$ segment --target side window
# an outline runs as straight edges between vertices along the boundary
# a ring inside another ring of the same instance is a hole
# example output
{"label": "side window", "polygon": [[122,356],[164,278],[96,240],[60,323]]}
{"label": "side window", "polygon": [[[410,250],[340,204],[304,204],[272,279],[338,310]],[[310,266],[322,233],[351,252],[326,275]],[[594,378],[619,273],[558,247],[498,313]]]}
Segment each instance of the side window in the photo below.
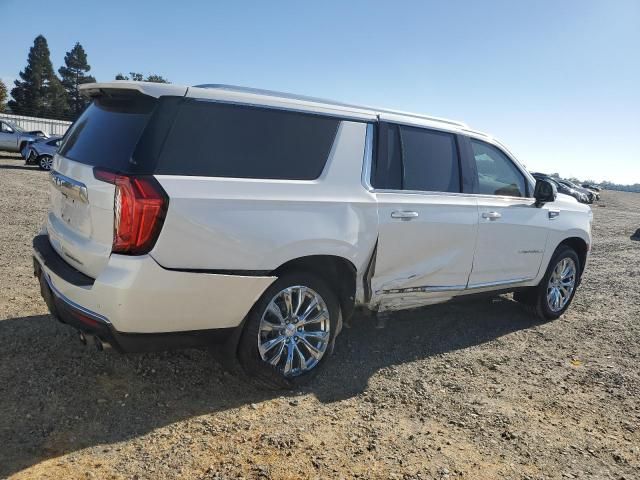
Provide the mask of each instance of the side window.
{"label": "side window", "polygon": [[455,138],[453,134],[419,128],[400,126],[400,133],[402,149],[403,167],[403,190],[414,190],[440,192],[460,192],[460,177],[458,156]]}
{"label": "side window", "polygon": [[373,167],[371,182],[374,188],[398,190],[402,189],[402,165],[400,141],[397,125],[384,123],[379,123],[375,161]]}
{"label": "side window", "polygon": [[508,157],[497,148],[484,142],[474,139],[470,139],[471,146],[477,170],[478,180],[478,193],[482,194],[493,195],[519,197],[525,197],[527,193],[526,188],[525,177],[518,169]]}
{"label": "side window", "polygon": [[372,186],[381,189],[429,191],[436,192],[460,192],[460,173],[457,146],[455,138],[453,134],[420,128],[384,123],[380,123],[378,131],[377,154],[372,173]]}
{"label": "side window", "polygon": [[8,125],[3,122],[0,122],[0,128],[2,133],[13,133],[13,129]]}
{"label": "side window", "polygon": [[340,121],[336,118],[279,110],[192,100],[187,100],[180,106],[157,163],[156,173],[201,176],[242,178],[311,180],[320,176],[328,159]]}

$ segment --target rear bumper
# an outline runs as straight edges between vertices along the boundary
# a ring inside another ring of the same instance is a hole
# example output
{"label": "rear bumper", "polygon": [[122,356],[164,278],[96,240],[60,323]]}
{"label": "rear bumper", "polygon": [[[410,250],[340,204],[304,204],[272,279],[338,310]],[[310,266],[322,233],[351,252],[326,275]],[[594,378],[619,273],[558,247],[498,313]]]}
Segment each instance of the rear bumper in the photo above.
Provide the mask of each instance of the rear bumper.
{"label": "rear bumper", "polygon": [[66,263],[51,246],[46,234],[34,237],[34,272],[40,278],[41,292],[51,312],[64,322],[70,324],[84,332],[96,335],[121,351],[147,351],[207,344],[224,340],[237,329],[252,306],[266,288],[274,281],[276,277],[248,277],[163,270],[150,256],[131,257],[113,254],[106,267],[96,279],[91,279]]}

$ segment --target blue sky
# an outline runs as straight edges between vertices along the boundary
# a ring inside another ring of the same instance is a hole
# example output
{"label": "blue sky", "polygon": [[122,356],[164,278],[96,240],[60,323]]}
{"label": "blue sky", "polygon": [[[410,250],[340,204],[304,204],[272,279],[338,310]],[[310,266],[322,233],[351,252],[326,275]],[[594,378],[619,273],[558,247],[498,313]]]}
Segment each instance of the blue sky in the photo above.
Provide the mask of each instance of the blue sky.
{"label": "blue sky", "polygon": [[389,107],[462,120],[503,140],[529,169],[624,183],[640,183],[640,0],[489,1],[290,1],[236,2],[194,1],[59,1],[29,0],[29,8],[38,14],[30,21],[23,0],[0,0],[0,18],[5,19],[1,31],[0,79],[11,82],[25,66],[29,47],[38,33],[47,38],[56,70],[62,64],[65,52],[78,40],[86,49],[94,76],[99,80],[111,80],[117,72],[159,73],[176,84],[226,83],[293,92],[365,104]]}

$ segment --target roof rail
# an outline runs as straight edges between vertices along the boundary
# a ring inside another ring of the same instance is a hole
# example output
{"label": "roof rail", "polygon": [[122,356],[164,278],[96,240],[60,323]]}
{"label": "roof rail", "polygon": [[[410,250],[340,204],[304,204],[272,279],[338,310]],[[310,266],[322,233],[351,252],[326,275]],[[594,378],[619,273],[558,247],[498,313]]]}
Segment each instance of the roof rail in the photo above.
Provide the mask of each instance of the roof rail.
{"label": "roof rail", "polygon": [[259,95],[272,96],[294,100],[306,101],[325,104],[333,106],[366,110],[370,110],[375,112],[402,115],[425,120],[449,124],[464,128],[469,128],[466,124],[462,122],[420,114],[408,112],[376,107],[357,105],[321,98],[276,91],[249,87],[238,86],[223,84],[202,84],[193,86],[197,88],[217,89],[242,93],[246,93]]}

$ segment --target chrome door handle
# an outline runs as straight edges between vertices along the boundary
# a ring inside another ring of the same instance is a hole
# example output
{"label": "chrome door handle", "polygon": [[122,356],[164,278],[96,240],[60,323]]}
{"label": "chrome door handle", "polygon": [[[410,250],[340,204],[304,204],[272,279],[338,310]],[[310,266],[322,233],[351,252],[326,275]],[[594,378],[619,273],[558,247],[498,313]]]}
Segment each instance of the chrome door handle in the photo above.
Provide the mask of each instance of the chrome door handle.
{"label": "chrome door handle", "polygon": [[502,215],[500,213],[496,212],[483,212],[482,214],[482,218],[488,219],[493,221],[498,219],[501,218]]}
{"label": "chrome door handle", "polygon": [[390,214],[392,218],[397,218],[407,221],[405,220],[410,220],[419,216],[418,212],[414,211],[394,211]]}

